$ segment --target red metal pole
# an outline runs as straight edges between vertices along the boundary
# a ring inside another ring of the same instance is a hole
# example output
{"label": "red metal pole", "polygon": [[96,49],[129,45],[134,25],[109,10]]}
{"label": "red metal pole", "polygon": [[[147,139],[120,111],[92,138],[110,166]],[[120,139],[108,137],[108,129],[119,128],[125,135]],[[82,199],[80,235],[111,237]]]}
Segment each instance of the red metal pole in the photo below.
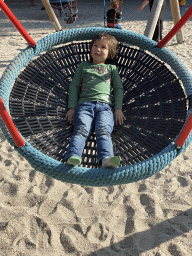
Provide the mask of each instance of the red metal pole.
{"label": "red metal pole", "polygon": [[19,148],[25,145],[25,142],[24,141],[17,130],[8,112],[5,107],[1,98],[0,99],[0,115],[4,122],[15,143],[18,148],[19,146]]}
{"label": "red metal pole", "polygon": [[192,5],[187,11],[177,23],[167,35],[156,45],[160,48],[164,47],[167,43],[167,42],[171,40],[171,39],[183,26],[191,17],[192,15]]}
{"label": "red metal pole", "polygon": [[36,43],[30,36],[24,28],[20,23],[18,20],[8,7],[4,2],[3,0],[0,0],[0,7],[4,13],[6,15],[16,28],[21,34],[27,42],[28,42],[29,46],[33,47],[37,44]]}
{"label": "red metal pole", "polygon": [[178,137],[176,141],[175,142],[175,146],[179,149],[183,146],[188,136],[192,129],[192,115],[191,113],[186,123]]}

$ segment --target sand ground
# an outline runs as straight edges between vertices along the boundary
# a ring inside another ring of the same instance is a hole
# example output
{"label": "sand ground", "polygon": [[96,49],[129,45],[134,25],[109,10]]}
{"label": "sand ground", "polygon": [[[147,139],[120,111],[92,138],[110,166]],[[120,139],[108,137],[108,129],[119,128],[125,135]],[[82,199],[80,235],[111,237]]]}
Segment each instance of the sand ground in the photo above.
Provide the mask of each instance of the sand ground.
{"label": "sand ground", "polygon": [[[25,159],[18,155],[6,140],[2,132],[0,132],[0,256],[62,256],[66,255],[79,256],[106,256],[110,255],[125,256],[151,256],[187,256],[192,255],[192,201],[191,197],[192,187],[192,165],[191,146],[162,171],[148,179],[131,184],[99,188],[62,183],[32,169]],[[35,41],[55,31],[46,11],[41,11],[42,4],[40,0],[35,0],[35,6],[30,7],[28,0],[5,0],[9,7]],[[0,76],[7,66],[27,45],[25,41],[1,11],[0,12]],[[78,18],[75,24],[67,25],[63,22],[63,18],[59,16],[59,11],[55,12],[63,29],[67,29],[91,26],[103,26],[103,1],[78,0]],[[143,2],[139,0],[135,1],[125,0],[123,6],[123,18],[122,25],[124,29],[143,34],[150,14],[147,6],[142,12],[137,13],[137,7]],[[192,20],[189,20],[183,28],[183,32],[185,40],[184,44],[178,44],[175,37],[165,46],[174,52],[192,72]],[[169,2],[167,1],[164,17],[164,26],[163,35],[166,35],[173,25]],[[192,1],[187,0],[185,11],[191,6]]]}

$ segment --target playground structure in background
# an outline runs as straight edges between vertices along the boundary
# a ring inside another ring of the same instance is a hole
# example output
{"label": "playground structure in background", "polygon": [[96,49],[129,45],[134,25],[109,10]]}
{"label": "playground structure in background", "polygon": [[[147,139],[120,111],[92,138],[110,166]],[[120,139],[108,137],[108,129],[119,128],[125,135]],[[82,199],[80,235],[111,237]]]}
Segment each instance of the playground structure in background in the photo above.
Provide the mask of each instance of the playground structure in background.
{"label": "playground structure in background", "polygon": [[50,4],[52,7],[53,8],[59,10],[60,16],[61,17],[63,15],[64,20],[66,24],[70,24],[75,22],[76,20],[78,11],[77,6],[77,0],[49,0]]}
{"label": "playground structure in background", "polygon": [[[57,31],[58,31],[62,30],[58,20],[53,10],[54,9],[58,10],[61,18],[63,15],[63,18],[66,24],[70,24],[75,22],[77,17],[78,10],[77,5],[77,0],[42,0],[43,5],[47,12],[50,18],[53,23],[56,30]],[[35,5],[35,0],[30,0],[31,7]]]}
{"label": "playground structure in background", "polygon": [[[61,16],[61,13],[63,13],[64,19],[67,24],[69,24],[75,22],[77,15],[78,10],[77,7],[77,0],[75,0],[75,8],[73,5],[74,0],[41,0],[57,32],[62,30],[62,28],[53,10],[53,8],[58,9]],[[144,30],[144,35],[151,39],[152,39],[153,34],[160,15],[163,4],[165,0],[154,0],[153,6],[149,17],[145,31]],[[177,1],[179,0],[169,0],[170,2],[171,9],[174,25],[176,25],[181,18],[180,7],[182,7],[186,4],[186,0]],[[184,38],[182,28],[176,33],[176,38],[178,43],[180,44],[184,42]],[[105,28],[106,12],[106,0],[103,0],[104,14],[104,26]],[[119,0],[120,12],[122,12],[122,6],[123,0]],[[29,0],[31,1],[31,5],[34,5],[34,0]]]}
{"label": "playground structure in background", "polygon": [[[149,17],[147,25],[145,30],[144,35],[151,39],[152,39],[156,26],[157,23],[160,15],[163,4],[165,0],[154,0],[153,6]],[[179,3],[179,1],[177,0],[169,0],[170,2],[171,9],[174,25],[176,25],[181,18]],[[176,36],[177,42],[181,44],[184,42],[182,28],[177,32]]]}

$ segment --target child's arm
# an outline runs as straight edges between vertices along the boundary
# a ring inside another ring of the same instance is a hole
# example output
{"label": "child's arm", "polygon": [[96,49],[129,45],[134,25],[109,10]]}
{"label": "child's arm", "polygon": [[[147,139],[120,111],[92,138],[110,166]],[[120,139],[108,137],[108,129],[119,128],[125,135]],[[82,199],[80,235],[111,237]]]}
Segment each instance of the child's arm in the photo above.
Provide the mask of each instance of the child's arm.
{"label": "child's arm", "polygon": [[142,5],[139,6],[137,10],[137,12],[139,12],[148,4],[150,0],[145,0]]}
{"label": "child's arm", "polygon": [[118,69],[117,66],[113,72],[112,77],[112,81],[114,93],[115,104],[114,108],[115,108],[114,114],[115,120],[116,125],[121,124],[119,125],[123,124],[126,119],[122,111],[123,97],[123,86],[121,80],[121,79],[118,72]]}
{"label": "child's arm", "polygon": [[78,100],[78,98],[79,88],[81,84],[82,72],[83,67],[83,63],[80,63],[80,64],[76,70],[75,74],[72,80],[72,81],[69,86],[69,91],[68,104],[68,108],[76,108]]}
{"label": "child's arm", "polygon": [[73,120],[73,119],[76,106],[77,106],[78,99],[78,95],[79,89],[81,82],[82,69],[81,67],[82,65],[80,64],[77,69],[71,83],[70,83],[69,87],[69,91],[68,106],[69,109],[65,117],[70,124],[75,122]]}
{"label": "child's arm", "polygon": [[122,17],[122,11],[121,13],[117,12],[116,14],[116,18],[119,19],[123,18]]}

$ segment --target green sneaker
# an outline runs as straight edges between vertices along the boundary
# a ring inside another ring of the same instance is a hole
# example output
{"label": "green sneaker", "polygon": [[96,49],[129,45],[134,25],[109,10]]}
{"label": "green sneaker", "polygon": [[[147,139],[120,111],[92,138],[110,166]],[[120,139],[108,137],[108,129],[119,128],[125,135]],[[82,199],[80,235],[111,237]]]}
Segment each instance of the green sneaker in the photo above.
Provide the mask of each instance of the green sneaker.
{"label": "green sneaker", "polygon": [[119,166],[120,165],[120,161],[119,157],[115,156],[111,156],[113,157],[105,157],[102,161],[102,168],[110,167],[114,168]]}
{"label": "green sneaker", "polygon": [[67,160],[67,164],[76,166],[77,165],[81,164],[81,158],[77,156],[72,156]]}

